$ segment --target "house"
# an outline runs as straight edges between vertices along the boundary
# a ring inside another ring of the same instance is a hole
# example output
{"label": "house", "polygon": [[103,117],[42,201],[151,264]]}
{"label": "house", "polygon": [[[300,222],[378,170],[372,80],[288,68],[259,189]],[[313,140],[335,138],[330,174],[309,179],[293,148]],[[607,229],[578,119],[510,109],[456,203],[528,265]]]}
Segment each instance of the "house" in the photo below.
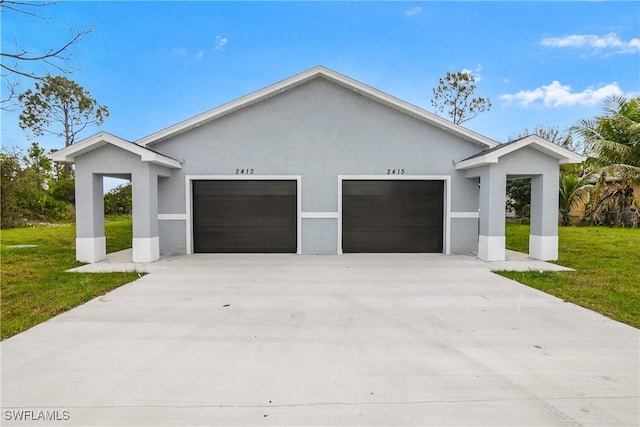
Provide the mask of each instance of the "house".
{"label": "house", "polygon": [[132,180],[133,204],[133,261],[152,262],[162,254],[287,252],[301,254],[340,254],[350,252],[409,252],[455,254],[475,253],[483,260],[503,260],[505,256],[505,184],[510,177],[532,177],[532,197],[530,257],[546,260],[557,259],[557,224],[559,164],[580,162],[582,157],[534,135],[505,146],[328,68],[318,66],[133,142],[103,131],[52,154],[53,161],[75,163],[77,224],[76,253],[79,261],[94,262],[105,258],[102,177],[126,178]]}

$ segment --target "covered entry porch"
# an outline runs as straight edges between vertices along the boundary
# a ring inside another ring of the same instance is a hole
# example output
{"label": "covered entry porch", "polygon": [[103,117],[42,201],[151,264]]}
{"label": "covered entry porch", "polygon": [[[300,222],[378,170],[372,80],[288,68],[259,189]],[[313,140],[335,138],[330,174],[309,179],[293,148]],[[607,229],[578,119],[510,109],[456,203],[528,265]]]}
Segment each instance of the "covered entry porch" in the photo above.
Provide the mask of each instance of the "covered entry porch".
{"label": "covered entry porch", "polygon": [[531,135],[521,139],[489,149],[456,164],[456,169],[465,171],[466,179],[479,179],[479,225],[478,258],[487,261],[504,261],[506,257],[505,223],[506,201],[506,180],[526,177],[531,179],[531,226],[529,240],[529,257],[546,261],[557,260],[558,254],[559,165],[564,164],[571,164],[583,161],[583,157],[535,135]]}
{"label": "covered entry porch", "polygon": [[181,162],[107,133],[102,132],[79,143],[53,153],[51,157],[55,161],[75,164],[76,224],[76,259],[82,262],[93,263],[106,259],[106,239],[104,229],[104,214],[103,181],[104,177],[111,177],[130,180],[132,187],[132,220],[133,224],[132,251],[132,261],[136,263],[153,262],[160,258],[158,227],[158,180],[170,177],[173,169],[181,169]]}

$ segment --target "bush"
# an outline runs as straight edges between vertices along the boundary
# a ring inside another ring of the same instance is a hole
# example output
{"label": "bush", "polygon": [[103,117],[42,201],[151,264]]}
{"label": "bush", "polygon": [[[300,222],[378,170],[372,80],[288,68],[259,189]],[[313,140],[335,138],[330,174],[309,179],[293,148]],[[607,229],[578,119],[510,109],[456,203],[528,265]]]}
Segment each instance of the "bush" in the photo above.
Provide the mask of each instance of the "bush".
{"label": "bush", "polygon": [[104,210],[106,215],[110,215],[121,214],[130,215],[132,211],[132,188],[130,183],[127,184],[119,185],[105,194],[104,199]]}

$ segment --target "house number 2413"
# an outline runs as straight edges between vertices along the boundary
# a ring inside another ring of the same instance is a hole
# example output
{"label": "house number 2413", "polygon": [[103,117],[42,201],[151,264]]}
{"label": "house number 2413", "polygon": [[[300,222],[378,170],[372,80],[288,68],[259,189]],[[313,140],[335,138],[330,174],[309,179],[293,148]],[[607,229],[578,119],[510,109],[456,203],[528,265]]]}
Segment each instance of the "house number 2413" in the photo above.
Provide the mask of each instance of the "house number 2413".
{"label": "house number 2413", "polygon": [[253,168],[243,169],[236,168],[235,170],[235,174],[240,175],[251,175],[254,173],[254,169]]}
{"label": "house number 2413", "polygon": [[398,169],[387,169],[387,175],[401,175],[405,174],[405,170],[404,168],[400,168]]}

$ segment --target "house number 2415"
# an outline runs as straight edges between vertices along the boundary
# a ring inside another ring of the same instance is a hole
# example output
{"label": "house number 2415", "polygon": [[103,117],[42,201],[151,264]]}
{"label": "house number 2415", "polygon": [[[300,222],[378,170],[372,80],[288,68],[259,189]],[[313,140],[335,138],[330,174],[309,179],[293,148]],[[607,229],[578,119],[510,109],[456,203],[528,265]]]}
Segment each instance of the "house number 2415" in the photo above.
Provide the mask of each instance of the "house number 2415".
{"label": "house number 2415", "polygon": [[387,175],[401,175],[405,174],[405,170],[404,168],[400,168],[398,169],[387,169]]}

